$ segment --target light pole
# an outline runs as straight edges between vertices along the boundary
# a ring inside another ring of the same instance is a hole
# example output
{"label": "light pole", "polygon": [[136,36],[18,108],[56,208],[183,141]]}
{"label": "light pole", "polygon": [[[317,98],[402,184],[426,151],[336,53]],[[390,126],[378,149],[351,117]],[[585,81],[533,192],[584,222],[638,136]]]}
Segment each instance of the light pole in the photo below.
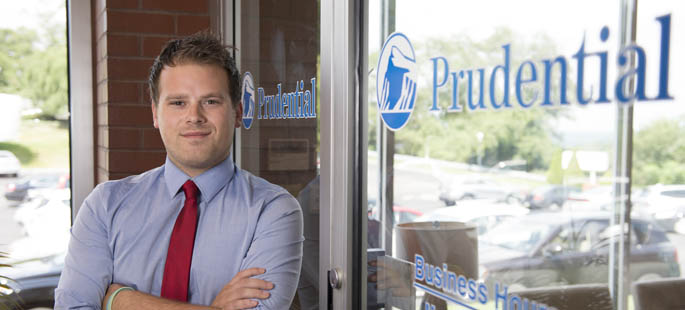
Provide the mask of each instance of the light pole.
{"label": "light pole", "polygon": [[483,132],[479,131],[476,133],[476,137],[478,141],[477,158],[477,163],[479,167],[482,166],[482,142],[485,134]]}

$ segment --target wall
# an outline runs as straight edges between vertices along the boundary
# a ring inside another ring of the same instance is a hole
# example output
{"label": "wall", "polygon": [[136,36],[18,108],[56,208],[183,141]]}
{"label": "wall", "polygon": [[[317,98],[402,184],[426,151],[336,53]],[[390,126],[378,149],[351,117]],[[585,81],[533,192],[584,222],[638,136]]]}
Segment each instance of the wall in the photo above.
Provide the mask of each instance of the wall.
{"label": "wall", "polygon": [[94,30],[93,34],[95,65],[94,79],[95,121],[96,183],[120,178],[139,173],[163,164],[166,154],[157,129],[153,125],[147,82],[149,69],[164,43],[173,38],[209,29],[213,23],[217,5],[215,0],[186,1],[182,0],[92,0]]}

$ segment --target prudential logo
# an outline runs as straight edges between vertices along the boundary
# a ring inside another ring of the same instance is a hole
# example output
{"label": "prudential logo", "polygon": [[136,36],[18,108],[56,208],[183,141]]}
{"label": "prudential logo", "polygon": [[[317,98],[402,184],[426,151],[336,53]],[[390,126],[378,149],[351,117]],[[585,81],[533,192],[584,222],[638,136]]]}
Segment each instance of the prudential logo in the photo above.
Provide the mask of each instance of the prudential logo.
{"label": "prudential logo", "polygon": [[416,57],[413,47],[408,39],[404,34],[398,32],[390,35],[384,43],[379,59],[377,75],[377,95],[378,107],[383,121],[389,129],[395,131],[401,129],[408,121],[414,108],[416,93],[417,70],[416,65]]}
{"label": "prudential logo", "polygon": [[246,129],[250,129],[253,119],[255,107],[255,89],[254,82],[252,76],[250,72],[246,72],[243,77],[242,90],[243,117],[243,124]]}

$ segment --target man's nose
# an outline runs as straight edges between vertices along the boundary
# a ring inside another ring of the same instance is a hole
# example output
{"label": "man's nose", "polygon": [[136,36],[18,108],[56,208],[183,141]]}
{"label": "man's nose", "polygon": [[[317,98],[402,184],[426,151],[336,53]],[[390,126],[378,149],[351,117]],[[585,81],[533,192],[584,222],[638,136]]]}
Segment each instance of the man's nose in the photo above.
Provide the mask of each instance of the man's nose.
{"label": "man's nose", "polygon": [[187,122],[192,123],[203,123],[207,120],[206,119],[204,112],[203,105],[199,102],[197,103],[190,104],[190,105],[187,111]]}

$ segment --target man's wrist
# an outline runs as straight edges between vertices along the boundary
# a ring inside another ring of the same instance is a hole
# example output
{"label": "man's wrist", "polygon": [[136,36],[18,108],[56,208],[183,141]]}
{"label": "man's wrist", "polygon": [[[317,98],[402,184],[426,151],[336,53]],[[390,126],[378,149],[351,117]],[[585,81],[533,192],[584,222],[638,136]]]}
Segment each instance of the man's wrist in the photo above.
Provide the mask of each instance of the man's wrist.
{"label": "man's wrist", "polygon": [[104,310],[112,310],[113,308],[114,302],[116,297],[124,292],[129,291],[134,291],[134,289],[130,287],[122,286],[118,285],[119,287],[114,290],[109,296],[107,300],[106,306]]}

